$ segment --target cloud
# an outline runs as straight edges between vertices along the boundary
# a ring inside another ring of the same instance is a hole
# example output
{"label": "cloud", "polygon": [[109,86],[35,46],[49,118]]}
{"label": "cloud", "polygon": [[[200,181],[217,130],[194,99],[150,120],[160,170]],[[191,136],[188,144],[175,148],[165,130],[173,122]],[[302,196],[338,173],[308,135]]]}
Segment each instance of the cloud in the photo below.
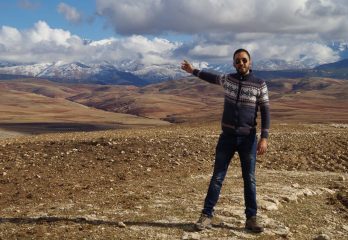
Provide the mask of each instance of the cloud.
{"label": "cloud", "polygon": [[250,52],[255,62],[262,60],[272,59],[275,60],[284,60],[290,62],[310,61],[314,63],[319,64],[336,61],[340,59],[339,52],[334,50],[328,46],[326,41],[320,40],[316,34],[306,35],[278,34],[276,38],[273,34],[250,33],[232,34],[220,34],[209,34],[200,36],[195,43],[190,43],[190,45],[184,45],[175,51],[178,53],[176,55],[186,56],[192,59],[213,62],[230,62],[232,58],[234,51],[239,48],[245,48]]}
{"label": "cloud", "polygon": [[95,60],[116,61],[133,60],[145,65],[160,64],[166,64],[174,62],[177,60],[173,54],[173,53],[180,45],[179,43],[171,42],[165,39],[159,38],[155,38],[151,40],[143,36],[139,35],[135,35],[124,38],[118,39],[113,38],[96,41],[91,43],[90,46],[95,47],[93,50],[95,51]]}
{"label": "cloud", "polygon": [[82,16],[81,15],[75,8],[64,3],[60,3],[57,7],[57,11],[61,14],[63,14],[66,20],[73,23],[78,23],[82,20]]}
{"label": "cloud", "polygon": [[67,62],[78,61],[88,63],[99,63],[105,61],[114,62],[135,61],[146,66],[154,64],[177,64],[183,59],[188,59],[197,62],[224,63],[231,62],[234,50],[242,47],[249,50],[255,62],[270,59],[278,59],[293,62],[309,61],[317,64],[331,62],[339,60],[339,51],[329,47],[325,41],[318,39],[318,34],[295,35],[291,34],[278,34],[276,38],[273,33],[213,33],[197,35],[192,41],[183,43],[171,41],[160,37],[151,38],[140,35],[133,35],[120,38],[110,38],[97,41],[87,41],[63,29],[51,28],[45,21],[38,21],[31,29],[21,30],[4,25],[0,29],[0,60],[19,62],[48,62],[63,61]]}
{"label": "cloud", "polygon": [[39,3],[30,1],[31,0],[20,0],[18,1],[17,2],[17,3],[19,7],[24,9],[33,10],[37,9],[40,5]]}
{"label": "cloud", "polygon": [[310,34],[317,33],[324,37],[332,37],[332,33],[338,37],[343,37],[344,31],[348,31],[347,24],[343,24],[348,21],[348,7],[345,0],[254,0],[178,0],[174,1],[146,0],[141,1],[135,0],[96,0],[97,13],[101,16],[105,17],[109,24],[114,27],[115,31],[120,34],[130,35],[135,34],[154,34],[170,32],[203,34],[213,32],[256,33],[291,34]]}
{"label": "cloud", "polygon": [[123,38],[116,39],[116,38],[105,39],[98,41],[86,42],[78,36],[72,34],[68,31],[52,28],[45,22],[39,21],[31,29],[21,31],[15,28],[3,25],[0,29],[0,60],[19,62],[43,62],[64,61],[69,62],[73,61],[92,62],[133,60],[145,65],[170,63],[176,60],[173,54],[176,48],[180,47],[180,43],[172,42],[162,38],[149,39],[139,35],[135,35]]}

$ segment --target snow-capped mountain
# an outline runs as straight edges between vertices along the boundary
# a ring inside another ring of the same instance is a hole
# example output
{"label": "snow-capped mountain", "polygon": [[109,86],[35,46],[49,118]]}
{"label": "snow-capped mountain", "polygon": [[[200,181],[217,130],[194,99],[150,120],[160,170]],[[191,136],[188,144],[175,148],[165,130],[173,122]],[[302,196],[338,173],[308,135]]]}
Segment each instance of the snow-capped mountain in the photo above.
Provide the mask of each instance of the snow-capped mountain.
{"label": "snow-capped mountain", "polygon": [[15,66],[5,67],[0,67],[0,74],[9,74],[23,76],[27,76],[52,79],[56,81],[73,83],[77,82],[82,83],[115,84],[120,84],[143,85],[148,84],[148,81],[140,78],[136,75],[130,72],[120,71],[114,66],[108,63],[96,64],[86,64],[79,62],[66,63],[61,61],[53,63],[31,64],[24,65],[20,64]]}
{"label": "snow-capped mountain", "polygon": [[[276,59],[272,59],[274,60],[262,60],[253,62],[252,67],[253,70],[271,71],[286,70],[308,69],[315,68],[318,64],[314,60],[308,59],[300,61],[289,62],[284,60]],[[207,64],[206,66],[202,67],[204,69],[208,69],[219,72],[224,73],[228,73],[233,72],[235,71],[233,66],[231,61],[231,63],[213,64]]]}
{"label": "snow-capped mountain", "polygon": [[293,69],[291,70],[302,69],[310,69],[316,67],[319,63],[313,59],[306,59],[298,61],[287,61],[279,59],[273,59],[271,60],[263,60],[257,61],[253,63],[253,69],[256,70],[270,71],[271,69],[272,71],[279,70],[286,70]]}
{"label": "snow-capped mountain", "polygon": [[100,71],[98,68],[93,68],[84,64],[77,62],[67,63],[61,62],[57,62],[48,66],[36,75],[34,76],[38,77],[57,78],[66,79],[70,78],[75,79],[87,79],[92,75]]}
{"label": "snow-capped mountain", "polygon": [[163,81],[173,79],[177,79],[179,78],[187,75],[186,73],[179,69],[179,66],[169,65],[151,65],[153,66],[148,66],[133,72],[132,73],[139,77],[148,81],[152,83],[162,82]]}
{"label": "snow-capped mountain", "polygon": [[34,64],[24,65],[11,63],[13,64],[9,65],[0,68],[0,73],[6,74],[19,75],[29,76],[34,77],[47,68],[53,64],[51,63],[44,63]]}
{"label": "snow-capped mountain", "polygon": [[17,64],[16,66],[12,66],[0,67],[0,73],[45,78],[64,81],[65,82],[90,82],[122,84],[130,84],[141,85],[179,78],[188,75],[177,66],[167,64],[165,65],[156,65],[146,66],[134,60],[128,60],[130,61],[115,62],[117,63],[104,62],[97,64],[86,64],[79,62],[66,63],[61,61],[53,63],[32,64],[26,65]]}
{"label": "snow-capped mountain", "polygon": [[[27,64],[17,64],[2,62],[0,65],[0,74],[5,74],[46,78],[61,82],[78,83],[119,84],[134,85],[139,86],[188,76],[190,75],[181,70],[179,65],[168,64],[147,66],[136,60],[125,60],[118,62],[109,62],[91,63],[73,62],[69,63],[60,61],[53,63]],[[276,77],[282,75],[289,77],[294,76],[312,76],[316,72],[315,74],[320,75],[321,73],[315,70],[316,65],[314,61],[307,59],[306,61],[296,62],[287,62],[283,60],[266,60],[257,62],[253,64],[253,69],[258,71],[259,73],[263,72],[261,77],[267,78],[267,76]],[[229,73],[235,71],[231,63],[215,64],[209,64],[206,62],[194,62],[193,65],[198,68],[223,73]],[[287,70],[287,73],[279,71],[280,70]],[[296,74],[296,70],[300,72],[300,75]]]}

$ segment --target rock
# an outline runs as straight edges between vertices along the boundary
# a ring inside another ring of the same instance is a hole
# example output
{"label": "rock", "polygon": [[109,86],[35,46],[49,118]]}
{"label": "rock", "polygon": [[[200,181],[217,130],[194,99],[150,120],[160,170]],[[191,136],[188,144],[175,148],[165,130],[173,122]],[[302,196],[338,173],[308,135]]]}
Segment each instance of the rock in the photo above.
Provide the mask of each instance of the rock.
{"label": "rock", "polygon": [[297,198],[298,199],[296,195],[293,194],[289,196],[284,196],[283,199],[284,201],[289,202],[297,202]]}
{"label": "rock", "polygon": [[274,203],[278,206],[280,205],[280,204],[279,200],[278,200],[274,198],[266,197],[264,200]]}
{"label": "rock", "polygon": [[184,232],[184,234],[182,238],[184,240],[200,240],[201,237],[199,233],[190,233]]}
{"label": "rock", "polygon": [[306,188],[304,189],[303,190],[303,195],[306,196],[311,196],[317,194],[311,190],[307,188]]}
{"label": "rock", "polygon": [[304,231],[308,230],[308,227],[306,225],[302,224],[303,225],[300,225],[297,227],[299,231]]}
{"label": "rock", "polygon": [[281,236],[282,237],[288,237],[286,236],[291,235],[291,233],[288,227],[283,227],[285,228],[279,228],[275,230],[272,231],[277,235]]}
{"label": "rock", "polygon": [[324,234],[320,234],[320,235],[313,239],[316,240],[330,240],[330,237],[328,235]]}
{"label": "rock", "polygon": [[335,195],[335,191],[328,188],[322,187],[324,188],[321,188],[319,189],[333,195],[334,193]]}
{"label": "rock", "polygon": [[263,217],[262,222],[265,228],[269,228],[270,229],[275,228],[278,224],[278,222],[277,222],[273,219],[266,217],[268,218],[264,218]]}
{"label": "rock", "polygon": [[273,210],[278,210],[278,205],[276,203],[268,201],[262,200],[260,200],[259,205],[260,203],[260,208],[264,210],[272,211]]}
{"label": "rock", "polygon": [[345,181],[345,177],[342,175],[341,174],[338,178],[339,181]]}
{"label": "rock", "polygon": [[118,221],[117,226],[121,228],[126,228],[125,222],[124,224],[121,220],[121,222],[119,222]]}
{"label": "rock", "polygon": [[299,188],[301,186],[297,183],[290,185],[294,188]]}
{"label": "rock", "polygon": [[342,228],[346,231],[348,232],[348,225],[343,225]]}

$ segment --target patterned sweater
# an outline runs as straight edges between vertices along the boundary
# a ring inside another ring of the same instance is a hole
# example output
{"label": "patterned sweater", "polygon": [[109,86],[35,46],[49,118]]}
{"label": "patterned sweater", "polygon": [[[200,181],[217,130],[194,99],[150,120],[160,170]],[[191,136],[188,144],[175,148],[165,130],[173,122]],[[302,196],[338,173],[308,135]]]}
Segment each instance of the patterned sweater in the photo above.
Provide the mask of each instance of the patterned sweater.
{"label": "patterned sweater", "polygon": [[260,109],[261,115],[261,138],[268,138],[268,134],[270,123],[269,103],[268,92],[266,84],[263,80],[255,77],[251,71],[248,75],[244,76],[237,73],[233,74],[225,74],[219,75],[208,72],[195,69],[193,72],[194,75],[210,83],[222,85],[225,93],[224,108],[222,119],[222,129],[224,132],[238,135],[249,135],[252,131],[256,132],[256,121],[258,109]]}

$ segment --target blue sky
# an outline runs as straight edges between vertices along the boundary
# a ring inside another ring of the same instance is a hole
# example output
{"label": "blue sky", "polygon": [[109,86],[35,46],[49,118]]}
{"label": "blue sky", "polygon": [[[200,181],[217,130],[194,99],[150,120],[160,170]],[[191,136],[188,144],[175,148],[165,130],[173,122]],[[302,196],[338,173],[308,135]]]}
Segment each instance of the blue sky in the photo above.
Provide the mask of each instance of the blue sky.
{"label": "blue sky", "polygon": [[[96,4],[94,0],[70,0],[66,1],[52,0],[32,0],[28,1],[8,0],[2,0],[0,3],[0,21],[1,25],[13,26],[21,30],[32,28],[35,23],[41,20],[46,21],[49,26],[53,28],[62,28],[80,36],[82,38],[97,40],[117,35],[112,28],[106,27],[105,19],[101,18],[96,15]],[[63,14],[59,13],[57,9],[60,3],[64,3],[78,10],[81,15],[81,21],[76,23],[67,21]]]}
{"label": "blue sky", "polygon": [[346,0],[190,0],[70,0],[63,1],[52,0],[1,0],[0,5],[0,61],[38,62],[65,61],[89,61],[93,62],[135,60],[145,65],[174,63],[183,58],[198,62],[221,63],[230,62],[234,50],[241,47],[249,49],[255,61],[280,60],[291,62],[308,62],[312,64],[318,64],[340,60],[347,53],[348,31],[348,5]]}
{"label": "blue sky", "polygon": [[[85,39],[98,40],[113,37],[122,37],[122,35],[118,34],[107,22],[105,18],[99,16],[96,12],[96,0],[66,0],[68,1],[52,0],[47,1],[39,0],[19,0],[15,1],[11,0],[3,0],[0,3],[0,7],[1,11],[0,20],[1,25],[13,26],[21,30],[32,28],[33,24],[41,20],[47,22],[50,27],[55,28],[62,28]],[[72,22],[66,19],[64,15],[58,12],[57,8],[62,2],[76,9],[81,15],[81,20],[78,22]],[[192,35],[188,34],[174,33],[170,34],[165,33],[157,35],[173,41],[188,41],[192,39]],[[148,34],[144,34],[149,38],[155,37],[154,35]]]}

